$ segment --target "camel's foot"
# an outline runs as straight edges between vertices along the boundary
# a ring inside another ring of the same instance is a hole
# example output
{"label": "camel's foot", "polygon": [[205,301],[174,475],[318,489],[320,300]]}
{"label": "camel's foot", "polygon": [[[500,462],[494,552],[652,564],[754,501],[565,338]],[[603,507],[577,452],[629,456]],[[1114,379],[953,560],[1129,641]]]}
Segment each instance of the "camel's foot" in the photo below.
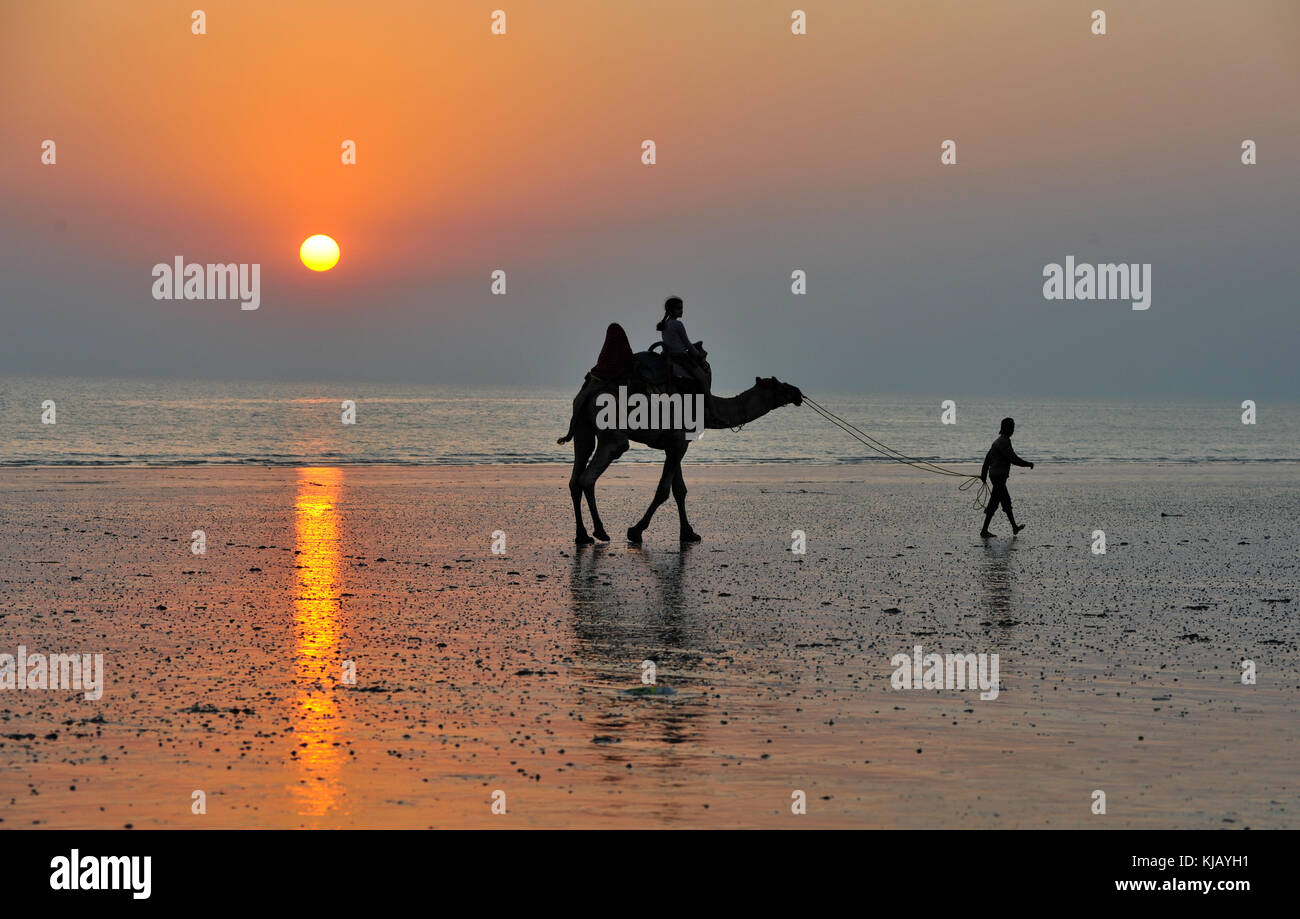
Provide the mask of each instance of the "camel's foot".
{"label": "camel's foot", "polygon": [[583,529],[579,529],[576,534],[575,539],[575,544],[580,546],[593,544],[596,541]]}
{"label": "camel's foot", "polygon": [[680,530],[680,541],[683,543],[697,543],[702,541],[702,536],[689,527]]}
{"label": "camel's foot", "polygon": [[640,544],[642,541],[642,535],[644,531],[644,528],[633,526],[628,529],[627,534],[628,541],[635,544]]}
{"label": "camel's foot", "polygon": [[597,526],[594,530],[594,538],[603,542],[608,542],[611,538],[602,526]]}

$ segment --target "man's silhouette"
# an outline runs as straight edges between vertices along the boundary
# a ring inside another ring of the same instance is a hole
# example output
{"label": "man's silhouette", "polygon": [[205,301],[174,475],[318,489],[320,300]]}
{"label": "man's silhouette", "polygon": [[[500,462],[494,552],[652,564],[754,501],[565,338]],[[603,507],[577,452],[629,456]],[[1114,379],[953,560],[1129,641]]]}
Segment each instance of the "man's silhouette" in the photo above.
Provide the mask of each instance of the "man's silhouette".
{"label": "man's silhouette", "polygon": [[1024,525],[1017,525],[1013,516],[1012,503],[1006,486],[1011,465],[1033,468],[1034,464],[1021,459],[1012,448],[1011,441],[1015,426],[1014,420],[1008,417],[1001,421],[999,436],[994,442],[987,453],[980,476],[981,481],[987,482],[990,476],[993,482],[990,500],[986,507],[984,524],[979,536],[988,537],[996,535],[990,532],[988,527],[999,506],[1003,508],[1012,526],[1014,535],[1024,529]]}

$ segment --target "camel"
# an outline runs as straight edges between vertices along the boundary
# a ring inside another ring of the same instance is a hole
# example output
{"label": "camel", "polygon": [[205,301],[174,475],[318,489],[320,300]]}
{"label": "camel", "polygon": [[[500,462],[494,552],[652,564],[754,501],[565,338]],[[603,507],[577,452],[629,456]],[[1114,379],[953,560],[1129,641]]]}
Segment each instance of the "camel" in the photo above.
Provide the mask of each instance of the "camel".
{"label": "camel", "polygon": [[[666,430],[601,428],[597,426],[597,398],[600,392],[614,392],[616,387],[611,386],[590,395],[574,418],[570,430],[574,445],[574,464],[569,486],[573,502],[576,525],[575,543],[580,546],[610,539],[599,516],[595,496],[595,484],[601,474],[628,449],[631,440],[666,453],[663,469],[654,498],[641,519],[626,531],[629,542],[638,545],[656,510],[667,500],[670,490],[678,506],[681,542],[698,543],[702,537],[689,525],[685,501],[687,491],[680,465],[690,443],[685,430]],[[733,397],[718,397],[707,393],[704,398],[704,429],[737,428],[787,404],[801,405],[803,396],[799,389],[774,377],[756,378],[754,386]],[[592,519],[594,538],[584,527],[581,503],[584,494]],[[634,382],[628,388],[645,394],[645,385]]]}

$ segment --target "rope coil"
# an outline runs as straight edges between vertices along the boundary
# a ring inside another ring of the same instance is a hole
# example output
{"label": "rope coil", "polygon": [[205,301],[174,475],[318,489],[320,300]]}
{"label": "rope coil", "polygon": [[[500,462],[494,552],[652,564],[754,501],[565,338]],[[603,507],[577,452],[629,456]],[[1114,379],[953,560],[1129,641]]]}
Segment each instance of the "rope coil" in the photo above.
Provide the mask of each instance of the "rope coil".
{"label": "rope coil", "polygon": [[958,487],[959,491],[967,491],[977,484],[979,485],[971,507],[981,510],[986,506],[990,491],[989,486],[977,476],[946,468],[932,462],[908,456],[884,444],[834,413],[806,395],[803,395],[803,402],[825,419],[847,433],[855,439],[891,460],[932,473],[966,479]]}

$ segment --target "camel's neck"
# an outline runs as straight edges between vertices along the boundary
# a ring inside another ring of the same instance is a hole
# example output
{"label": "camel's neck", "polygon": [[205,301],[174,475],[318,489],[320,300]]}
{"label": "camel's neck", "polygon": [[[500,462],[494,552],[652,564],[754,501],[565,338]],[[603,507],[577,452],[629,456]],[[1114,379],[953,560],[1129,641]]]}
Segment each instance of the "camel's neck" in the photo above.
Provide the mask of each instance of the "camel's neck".
{"label": "camel's neck", "polygon": [[732,428],[748,423],[768,413],[782,404],[770,390],[761,389],[756,386],[733,397],[706,396],[705,407],[705,427],[713,429]]}

